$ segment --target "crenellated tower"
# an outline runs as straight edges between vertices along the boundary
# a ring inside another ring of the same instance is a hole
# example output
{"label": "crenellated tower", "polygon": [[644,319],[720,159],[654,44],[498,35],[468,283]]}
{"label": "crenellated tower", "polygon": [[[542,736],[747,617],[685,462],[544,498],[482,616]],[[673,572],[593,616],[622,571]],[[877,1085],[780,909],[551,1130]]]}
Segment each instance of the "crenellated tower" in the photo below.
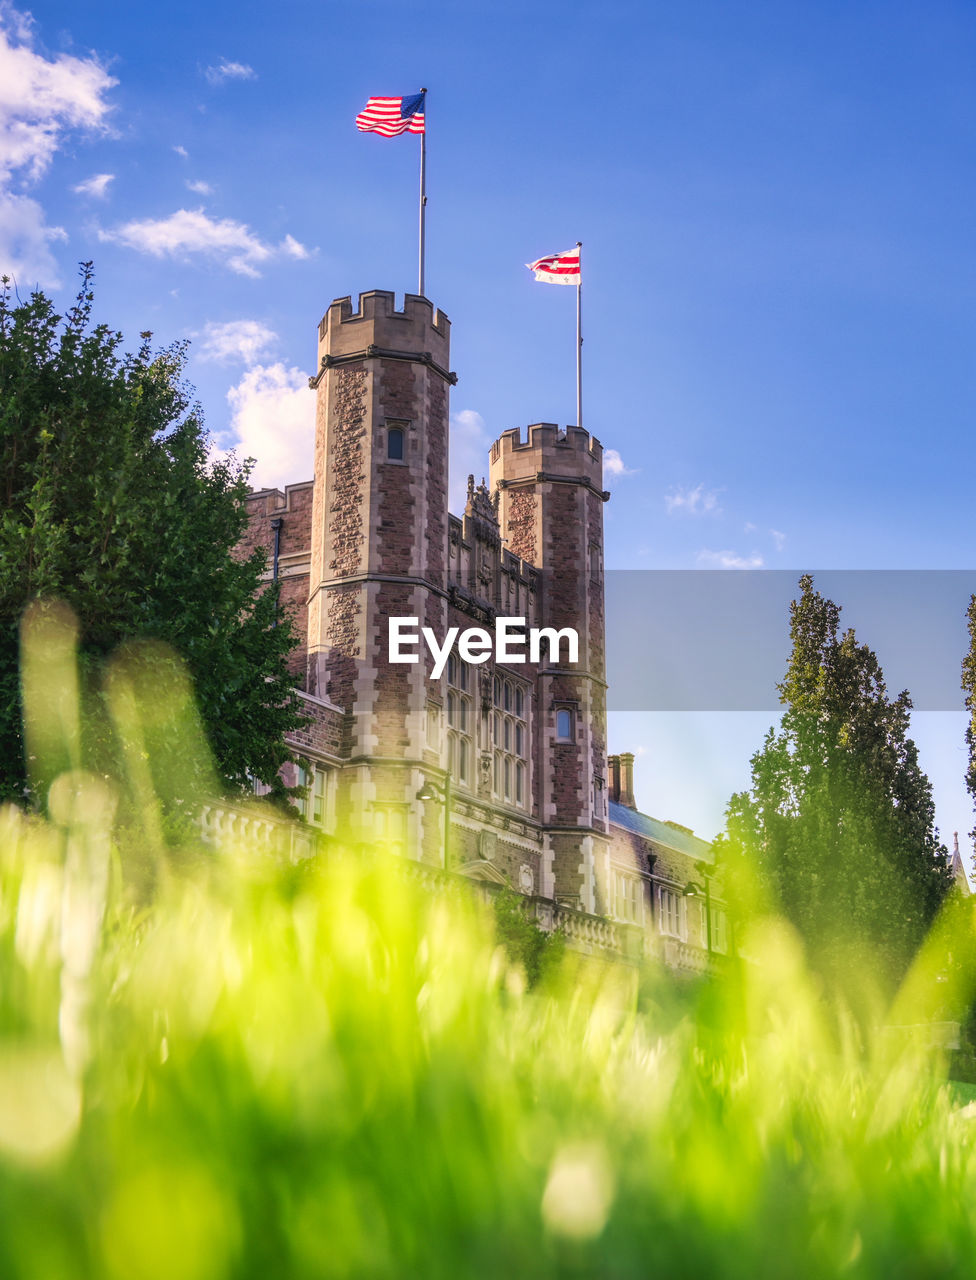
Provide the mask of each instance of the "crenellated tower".
{"label": "crenellated tower", "polygon": [[579,631],[579,663],[547,666],[538,673],[539,725],[536,742],[536,764],[542,822],[546,825],[554,896],[579,900],[588,910],[605,911],[607,862],[606,691],[603,566],[603,505],[610,495],[603,488],[602,444],[582,429],[570,426],[563,432],[554,423],[529,426],[525,440],[517,429],[504,432],[491,448],[491,485],[499,495],[500,531],[508,549],[541,570],[541,619],[545,626]]}
{"label": "crenellated tower", "polygon": [[457,380],[450,370],[450,323],[423,297],[407,294],[400,312],[391,291],[361,293],[356,311],[349,297],[334,301],[319,325],[316,430],[308,623],[308,689],[342,708],[346,722],[344,749],[356,777],[346,780],[350,812],[364,814],[377,805],[403,805],[408,816],[420,776],[412,771],[424,751],[425,664],[391,665],[388,661],[388,618],[413,615],[442,635],[447,613],[442,589],[446,577],[449,387]]}

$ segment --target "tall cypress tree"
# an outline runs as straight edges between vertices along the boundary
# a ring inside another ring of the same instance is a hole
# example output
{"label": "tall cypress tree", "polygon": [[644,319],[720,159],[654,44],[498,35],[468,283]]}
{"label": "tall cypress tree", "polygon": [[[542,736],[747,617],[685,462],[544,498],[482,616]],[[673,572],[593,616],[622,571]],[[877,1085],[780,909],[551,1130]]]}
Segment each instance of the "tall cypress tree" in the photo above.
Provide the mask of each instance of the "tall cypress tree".
{"label": "tall cypress tree", "polygon": [[[967,613],[970,647],[962,665],[962,687],[966,694],[965,704],[970,716],[966,731],[966,739],[968,750],[968,766],[966,772],[966,785],[976,804],[976,595],[972,595]],[[976,826],[970,834],[976,841]]]}
{"label": "tall cypress tree", "polygon": [[288,754],[282,738],[302,717],[286,664],[296,640],[288,619],[280,615],[276,590],[260,590],[265,556],[236,557],[233,551],[246,526],[247,465],[210,458],[200,414],[183,383],[186,344],[153,353],[147,332],[135,354],[122,353],[122,335],[92,321],[92,271],[85,263],[77,303],[63,318],[43,293],[15,306],[5,279],[0,296],[0,798],[22,799],[26,788],[18,667],[18,622],[27,603],[36,598],[58,598],[69,605],[79,620],[81,671],[93,690],[104,658],[122,642],[151,637],[167,642],[189,664],[203,721],[220,775],[229,788],[241,790],[252,776],[281,792],[278,773]]}
{"label": "tall cypress tree", "polygon": [[762,749],[753,756],[751,787],[731,798],[725,852],[750,857],[763,889],[804,937],[812,960],[826,975],[840,981],[862,963],[887,982],[898,981],[922,941],[953,881],[935,826],[931,785],[919,766],[916,746],[908,736],[911,702],[907,691],[890,700],[876,655],[849,630],[839,634],[840,608],[815,590],[811,576],[804,576],[790,610],[791,657],[778,693],[785,708],[779,728],[769,730]]}

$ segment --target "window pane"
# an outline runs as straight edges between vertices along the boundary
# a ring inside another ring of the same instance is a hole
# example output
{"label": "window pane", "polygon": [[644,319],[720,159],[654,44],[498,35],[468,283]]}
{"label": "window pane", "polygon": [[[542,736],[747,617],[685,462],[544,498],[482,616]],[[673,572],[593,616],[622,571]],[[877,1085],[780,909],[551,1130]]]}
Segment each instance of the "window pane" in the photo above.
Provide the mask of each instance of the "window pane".
{"label": "window pane", "polygon": [[401,428],[392,428],[388,430],[387,445],[387,457],[394,460],[403,460],[404,454],[404,434]]}
{"label": "window pane", "polygon": [[563,740],[570,740],[572,736],[572,713],[568,710],[563,709],[557,712],[557,720],[556,724],[557,734],[557,738]]}

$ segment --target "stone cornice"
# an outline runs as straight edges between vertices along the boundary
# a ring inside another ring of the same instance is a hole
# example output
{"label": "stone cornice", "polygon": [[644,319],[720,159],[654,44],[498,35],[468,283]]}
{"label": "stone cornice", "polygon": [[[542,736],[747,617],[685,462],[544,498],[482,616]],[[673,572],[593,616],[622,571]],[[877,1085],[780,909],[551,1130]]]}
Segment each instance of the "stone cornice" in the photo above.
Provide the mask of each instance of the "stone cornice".
{"label": "stone cornice", "polygon": [[496,482],[498,489],[516,489],[529,487],[538,483],[549,483],[582,486],[604,502],[610,499],[610,492],[598,489],[588,477],[576,476],[571,476],[548,472],[539,472],[535,475],[512,479],[500,479]]}
{"label": "stone cornice", "polygon": [[458,377],[455,372],[446,370],[435,362],[430,352],[405,352],[380,347],[370,343],[364,350],[338,355],[325,354],[322,358],[319,373],[309,379],[309,388],[316,389],[323,373],[332,368],[369,359],[384,359],[423,364],[450,385],[457,385]]}

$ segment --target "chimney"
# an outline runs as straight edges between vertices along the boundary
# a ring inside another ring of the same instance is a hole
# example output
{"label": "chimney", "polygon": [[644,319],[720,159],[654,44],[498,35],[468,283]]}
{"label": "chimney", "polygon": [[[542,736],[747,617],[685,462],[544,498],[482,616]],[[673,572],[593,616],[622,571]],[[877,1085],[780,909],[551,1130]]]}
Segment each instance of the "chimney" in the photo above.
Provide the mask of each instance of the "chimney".
{"label": "chimney", "polygon": [[634,793],[633,777],[634,755],[630,753],[620,753],[619,758],[619,803],[632,809],[636,808]]}
{"label": "chimney", "polygon": [[610,800],[614,802],[619,802],[620,796],[620,757],[616,754],[608,756],[609,780],[609,790]]}

